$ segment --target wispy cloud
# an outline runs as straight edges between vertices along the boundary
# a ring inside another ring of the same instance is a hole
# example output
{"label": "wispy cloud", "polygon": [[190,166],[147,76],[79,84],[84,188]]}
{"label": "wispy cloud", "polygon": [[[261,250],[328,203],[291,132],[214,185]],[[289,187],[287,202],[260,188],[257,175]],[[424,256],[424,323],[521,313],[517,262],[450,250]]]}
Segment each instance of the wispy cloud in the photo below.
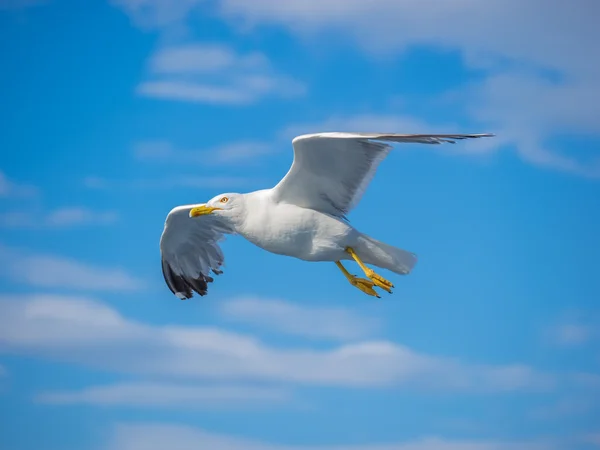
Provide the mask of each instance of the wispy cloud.
{"label": "wispy cloud", "polygon": [[[524,5],[517,0],[481,2],[477,0],[440,4],[435,0],[426,0],[419,2],[398,2],[394,0],[378,0],[368,5],[360,0],[348,0],[342,7],[334,0],[293,0],[283,3],[261,0],[251,3],[241,0],[219,0],[220,12],[235,27],[278,25],[303,38],[322,40],[331,33],[349,38],[364,51],[372,54],[404,51],[412,45],[431,45],[443,48],[456,48],[462,51],[468,63],[480,67],[494,67],[509,59],[552,68],[595,71],[599,68],[589,60],[587,52],[573,53],[573,49],[586,48],[591,38],[600,34],[589,12],[594,9],[595,1],[584,1],[576,12],[562,4],[550,9],[542,9],[544,0],[533,0]],[[512,32],[508,37],[504,31],[510,27]]]}
{"label": "wispy cloud", "polygon": [[546,329],[546,335],[552,343],[562,347],[571,348],[583,346],[599,336],[597,332],[599,322],[597,312],[591,311],[586,312],[580,311],[571,311],[564,314],[562,318],[555,324]]}
{"label": "wispy cloud", "polygon": [[348,340],[355,340],[373,335],[380,329],[381,323],[377,318],[357,314],[348,309],[308,306],[296,304],[287,301],[247,297],[232,300],[221,303],[219,308],[222,315],[233,321],[254,325],[281,333],[319,339]]}
{"label": "wispy cloud", "polygon": [[[503,138],[499,143],[514,147],[522,159],[532,164],[590,178],[600,177],[600,153],[574,147],[565,152],[553,143],[556,139],[566,135],[576,135],[600,138],[600,125],[592,119],[600,114],[600,104],[589,100],[600,95],[600,84],[597,79],[559,82],[552,82],[535,75],[513,71],[493,74],[485,79],[462,90],[462,97],[470,116],[480,122],[485,123]],[[597,142],[589,145],[597,146]]]}
{"label": "wispy cloud", "polygon": [[204,149],[192,150],[176,148],[172,143],[165,141],[148,141],[138,143],[134,148],[134,153],[136,158],[142,161],[181,164],[196,164],[205,166],[216,165],[246,164],[256,162],[259,157],[269,154],[273,152],[273,146],[263,142],[243,141],[226,144],[208,149]]}
{"label": "wispy cloud", "polygon": [[85,208],[75,207],[69,208],[62,208],[47,212],[41,212],[33,210],[26,212],[21,211],[0,213],[0,227],[13,228],[69,228],[78,226],[93,225],[109,225],[115,223],[118,219],[117,213],[111,211],[99,212]]}
{"label": "wispy cloud", "polygon": [[600,432],[596,433],[588,433],[583,436],[582,435],[581,441],[585,443],[593,445],[597,447],[600,447]]}
{"label": "wispy cloud", "polygon": [[252,52],[245,55],[237,55],[228,47],[222,44],[191,44],[182,46],[163,49],[155,54],[150,62],[151,70],[157,74],[196,74],[219,73],[224,70],[237,69],[251,70],[268,68],[269,64],[268,60],[264,54],[257,52]]}
{"label": "wispy cloud", "polygon": [[121,9],[130,16],[135,25],[145,29],[160,28],[166,27],[177,24],[185,20],[186,18],[196,7],[205,2],[205,0],[110,0],[110,3]]}
{"label": "wispy cloud", "polygon": [[142,288],[144,283],[124,270],[99,267],[71,259],[58,256],[41,254],[33,254],[25,250],[7,247],[0,244],[0,275],[10,279],[12,283],[24,284],[41,287],[67,288],[83,290],[106,291],[133,291]]}
{"label": "wispy cloud", "polygon": [[107,445],[106,450],[162,450],[166,448],[187,449],[234,450],[387,450],[554,450],[561,447],[546,439],[542,439],[530,441],[510,441],[475,439],[446,439],[438,437],[427,437],[410,441],[353,445],[343,444],[331,446],[297,446],[263,442],[234,436],[214,434],[201,429],[188,426],[159,423],[125,423],[117,426],[111,442]]}
{"label": "wispy cloud", "polygon": [[593,330],[586,325],[580,324],[563,324],[556,327],[554,331],[555,340],[561,345],[570,346],[577,346],[585,343],[589,341],[593,334]]}
{"label": "wispy cloud", "polygon": [[95,386],[76,391],[42,392],[34,397],[37,402],[57,405],[84,404],[97,406],[147,407],[199,409],[230,408],[242,409],[248,407],[256,408],[262,406],[281,404],[291,399],[291,393],[287,390],[280,388],[245,385],[204,384],[200,385],[159,383],[153,382],[132,382],[100,386]]}
{"label": "wispy cloud", "polygon": [[216,43],[194,43],[160,49],[151,59],[149,65],[149,77],[137,87],[137,93],[143,96],[171,100],[202,103],[234,105],[247,105],[267,97],[276,97],[289,98],[301,95],[306,91],[304,85],[290,77],[279,74],[272,68],[267,58],[259,53],[240,54],[224,44]]}
{"label": "wispy cloud", "polygon": [[24,198],[31,197],[35,196],[38,192],[36,187],[24,184],[20,184],[9,179],[6,174],[0,171],[0,198]]}
{"label": "wispy cloud", "polygon": [[[471,0],[441,6],[434,0],[426,0],[420,3],[377,0],[367,6],[362,0],[349,0],[341,8],[335,0],[293,0],[279,4],[270,0],[219,0],[215,5],[219,14],[234,27],[278,26],[310,42],[326,45],[328,36],[335,34],[337,41],[345,36],[371,57],[399,53],[418,46],[457,50],[467,67],[483,74],[473,83],[448,93],[454,99],[454,107],[468,115],[472,121],[497,134],[499,138],[489,142],[473,144],[474,154],[505,148],[514,149],[523,160],[534,165],[592,178],[600,178],[600,157],[597,152],[575,147],[563,152],[554,144],[556,137],[576,135],[594,137],[593,148],[600,137],[600,125],[596,119],[600,114],[600,104],[595,100],[600,93],[600,68],[584,49],[592,42],[600,40],[600,31],[590,11],[596,6],[593,0],[585,0],[575,11],[565,3],[547,9],[543,0],[534,0],[525,4],[516,0],[483,2]],[[145,11],[157,26],[192,22],[196,11],[207,4],[199,0],[189,0],[176,5],[167,0],[122,0],[117,3],[135,18]],[[240,89],[206,89],[205,84],[167,83],[148,86],[156,95],[228,103],[249,102],[248,94],[240,95]],[[192,51],[177,51],[178,58],[159,58],[187,73],[223,67],[233,59],[212,51],[212,62],[200,67],[192,62],[181,63]],[[512,30],[507,38],[505,29]]]}
{"label": "wispy cloud", "polygon": [[189,379],[216,379],[222,382],[233,380],[283,382],[295,384],[349,387],[402,386],[418,388],[487,393],[526,390],[546,390],[554,384],[553,378],[522,365],[490,366],[470,364],[447,358],[422,354],[404,346],[387,341],[367,341],[326,349],[299,348],[287,349],[271,347],[251,336],[213,328],[151,325],[129,320],[107,305],[87,299],[38,295],[18,298],[7,296],[0,301],[0,348],[8,351],[56,358],[105,370]]}
{"label": "wispy cloud", "polygon": [[6,376],[8,373],[8,372],[4,366],[2,365],[0,365],[0,377]]}
{"label": "wispy cloud", "polygon": [[345,1],[343,8],[334,0],[294,0],[283,3],[261,0],[250,3],[243,0],[221,0],[218,7],[221,14],[234,27],[278,26],[303,39],[323,45],[330,34],[352,41],[370,57],[400,53],[417,46],[459,51],[466,67],[479,71],[477,81],[455,91],[453,106],[468,115],[474,123],[480,124],[503,137],[488,144],[490,150],[502,147],[514,148],[523,160],[536,165],[588,177],[600,177],[600,155],[595,151],[574,147],[563,153],[554,144],[555,138],[567,135],[593,136],[596,140],[591,146],[597,147],[600,136],[600,104],[596,100],[600,94],[600,66],[592,62],[588,51],[589,43],[600,40],[600,31],[590,11],[596,8],[594,1],[585,0],[575,11],[565,3],[546,9],[544,0],[534,0],[525,4],[516,0],[505,0],[448,2],[441,7],[437,1],[406,2],[380,0],[367,4],[359,0]]}

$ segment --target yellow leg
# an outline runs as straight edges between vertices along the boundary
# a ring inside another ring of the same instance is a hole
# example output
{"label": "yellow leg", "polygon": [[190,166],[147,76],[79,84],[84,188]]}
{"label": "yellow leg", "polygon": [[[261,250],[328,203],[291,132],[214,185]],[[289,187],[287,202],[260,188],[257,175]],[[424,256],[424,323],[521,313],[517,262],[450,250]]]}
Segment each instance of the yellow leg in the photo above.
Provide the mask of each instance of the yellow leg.
{"label": "yellow leg", "polygon": [[368,279],[362,278],[358,278],[347,271],[340,261],[336,261],[335,263],[345,276],[351,284],[366,294],[380,298],[380,297],[377,293],[373,288],[375,284],[374,282]]}
{"label": "yellow leg", "polygon": [[392,283],[374,272],[374,271],[365,265],[351,247],[346,248],[346,252],[351,255],[361,268],[364,272],[367,277],[377,286],[385,290],[390,293],[392,292],[390,289],[394,287]]}

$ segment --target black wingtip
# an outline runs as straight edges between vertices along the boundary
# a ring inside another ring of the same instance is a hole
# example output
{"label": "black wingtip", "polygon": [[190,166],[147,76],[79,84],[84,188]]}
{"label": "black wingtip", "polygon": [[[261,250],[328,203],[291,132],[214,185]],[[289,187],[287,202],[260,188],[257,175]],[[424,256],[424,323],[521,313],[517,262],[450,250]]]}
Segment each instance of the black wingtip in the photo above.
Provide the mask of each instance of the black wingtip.
{"label": "black wingtip", "polygon": [[171,266],[163,258],[162,263],[162,270],[165,282],[174,295],[181,300],[187,300],[193,298],[194,292],[200,296],[204,296],[208,294],[208,283],[215,280],[211,277],[200,274],[196,277],[185,277],[174,272]]}

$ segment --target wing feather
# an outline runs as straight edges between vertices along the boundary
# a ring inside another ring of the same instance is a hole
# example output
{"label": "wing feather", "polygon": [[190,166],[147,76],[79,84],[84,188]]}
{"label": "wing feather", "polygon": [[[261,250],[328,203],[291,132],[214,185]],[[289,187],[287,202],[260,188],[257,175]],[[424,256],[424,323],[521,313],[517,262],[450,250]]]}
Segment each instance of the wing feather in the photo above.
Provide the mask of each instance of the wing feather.
{"label": "wing feather", "polygon": [[171,292],[182,300],[192,298],[194,291],[202,297],[208,293],[208,283],[215,281],[209,273],[218,274],[223,273],[220,269],[224,262],[224,255],[218,243],[224,239],[225,235],[233,232],[214,216],[205,216],[193,219],[188,216],[192,205],[188,205],[174,208],[167,217],[160,242],[162,269],[164,279]]}
{"label": "wing feather", "polygon": [[292,141],[294,152],[294,160],[290,169],[286,175],[273,189],[274,199],[345,218],[349,211],[357,205],[375,174],[379,165],[392,149],[391,143],[417,143],[430,144],[453,143],[457,140],[494,136],[491,134],[399,134],[330,132],[298,136]]}

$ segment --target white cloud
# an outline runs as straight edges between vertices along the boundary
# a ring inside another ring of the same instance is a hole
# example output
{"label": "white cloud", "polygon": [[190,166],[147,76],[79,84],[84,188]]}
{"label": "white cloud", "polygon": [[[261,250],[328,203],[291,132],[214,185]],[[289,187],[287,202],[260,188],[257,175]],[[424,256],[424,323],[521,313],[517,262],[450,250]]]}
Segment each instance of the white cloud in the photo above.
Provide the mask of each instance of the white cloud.
{"label": "white cloud", "polygon": [[36,195],[38,191],[35,187],[28,185],[23,184],[19,184],[11,180],[0,170],[0,198],[17,198],[32,197]]}
{"label": "white cloud", "polygon": [[176,24],[182,21],[199,5],[205,0],[110,0],[110,2],[121,9],[128,14],[136,25],[143,28],[161,28]]}
{"label": "white cloud", "polygon": [[440,3],[435,0],[411,0],[399,2],[394,0],[375,0],[368,4],[360,0],[292,0],[283,3],[273,0],[260,0],[250,3],[243,0],[220,0],[220,12],[236,26],[267,24],[280,25],[301,36],[314,36],[321,40],[328,35],[345,35],[367,52],[402,51],[413,45],[432,45],[443,49],[456,48],[461,50],[471,65],[488,67],[499,64],[506,60],[514,60],[545,67],[582,72],[599,72],[599,67],[584,49],[592,49],[595,38],[600,36],[592,11],[597,10],[595,0],[583,0],[575,11],[566,4],[553,4],[552,8],[543,8],[547,4],[542,0],[535,0],[525,3],[514,0],[493,0],[485,2],[474,0]]}
{"label": "white cloud", "polygon": [[32,286],[66,288],[85,290],[112,291],[130,291],[139,289],[145,284],[122,269],[110,269],[86,264],[75,260],[57,256],[38,254],[31,254],[26,251],[0,245],[0,275],[8,278],[14,283],[23,283]]}
{"label": "white cloud", "polygon": [[480,80],[456,91],[456,107],[467,111],[471,118],[502,137],[491,143],[489,149],[507,145],[515,148],[522,159],[533,164],[589,177],[600,177],[600,153],[595,147],[588,158],[586,149],[570,148],[563,153],[553,144],[553,137],[571,134],[582,134],[600,137],[600,106],[596,99],[600,94],[600,66],[591,56],[595,51],[594,42],[600,41],[600,31],[595,20],[598,4],[593,0],[582,0],[576,9],[565,3],[556,3],[550,7],[542,0],[526,2],[494,0],[490,1],[468,0],[441,4],[435,0],[413,1],[376,0],[367,4],[361,0],[351,0],[341,3],[336,0],[293,0],[286,2],[263,0],[248,2],[241,0],[220,0],[220,13],[235,27],[279,25],[313,43],[323,44],[327,36],[345,36],[370,55],[401,52],[416,46],[430,46],[443,50],[459,50],[467,67],[477,69]]}
{"label": "white cloud", "polygon": [[591,328],[582,324],[563,324],[556,327],[554,333],[557,343],[567,346],[576,346],[581,345],[587,342],[591,339],[593,332]]}
{"label": "white cloud", "polygon": [[373,334],[380,329],[380,321],[367,315],[359,315],[348,309],[321,307],[309,307],[280,300],[274,300],[246,297],[220,303],[220,313],[233,321],[252,324],[286,334],[296,335],[311,338],[321,338],[337,340],[356,340]]}
{"label": "white cloud", "polygon": [[240,104],[251,103],[255,97],[254,93],[241,87],[223,86],[218,86],[193,82],[181,81],[146,81],[137,87],[137,93],[143,96],[166,100],[174,100],[188,102],[223,104]]}
{"label": "white cloud", "polygon": [[150,61],[151,71],[157,74],[195,74],[220,73],[225,70],[240,69],[253,70],[257,69],[264,70],[269,70],[269,63],[264,54],[257,52],[252,52],[245,55],[237,55],[229,48],[220,44],[193,44],[163,49],[155,54]]}
{"label": "white cloud", "polygon": [[71,208],[63,208],[50,212],[46,220],[47,226],[56,227],[62,227],[78,225],[91,224],[104,225],[114,223],[117,219],[117,214],[111,211],[105,212],[99,212],[84,208],[73,207]]}
{"label": "white cloud", "polygon": [[196,164],[205,166],[214,165],[248,164],[254,162],[260,157],[274,152],[273,148],[268,144],[261,142],[245,141],[235,142],[219,146],[210,149],[192,150],[175,148],[170,142],[164,141],[139,142],[134,149],[134,153],[137,159],[145,161],[164,162],[180,164]]}
{"label": "white cloud", "polygon": [[589,433],[583,436],[581,440],[582,441],[589,444],[599,447],[600,447],[600,432],[596,433]]}
{"label": "white cloud", "polygon": [[359,445],[342,444],[333,446],[300,446],[270,443],[230,436],[211,433],[204,430],[188,426],[158,423],[125,423],[117,426],[114,435],[105,450],[162,450],[169,448],[180,450],[205,449],[216,450],[550,450],[560,448],[551,442],[543,440],[535,441],[507,442],[481,439],[445,439],[437,437],[427,437],[411,441],[392,443],[378,443]]}
{"label": "white cloud", "polygon": [[255,386],[210,384],[200,385],[159,383],[153,382],[131,382],[109,385],[88,387],[78,391],[45,392],[38,394],[35,398],[36,402],[52,404],[84,404],[100,406],[151,407],[164,408],[168,407],[198,409],[209,408],[241,408],[252,406],[279,404],[290,400],[291,396],[290,392],[280,388]]}
{"label": "white cloud", "polygon": [[[371,56],[399,53],[416,46],[427,46],[443,50],[458,50],[467,66],[477,70],[478,81],[458,89],[454,94],[456,108],[465,110],[473,121],[498,134],[499,138],[475,148],[491,151],[500,148],[514,148],[520,157],[531,164],[593,178],[600,177],[600,153],[598,149],[600,104],[595,100],[600,94],[600,67],[593,58],[595,42],[600,40],[600,31],[595,20],[598,7],[596,0],[582,0],[576,9],[563,2],[549,6],[542,0],[535,0],[524,3],[517,0],[466,0],[441,4],[435,0],[415,1],[375,0],[369,3],[359,0],[293,0],[282,2],[275,0],[220,0],[214,4],[221,16],[234,27],[245,30],[261,25],[280,26],[316,46],[326,45],[330,36],[335,37],[331,42],[340,42],[340,37],[345,37]],[[161,82],[145,86],[153,95],[200,101],[239,103],[252,101],[246,90],[183,83]],[[147,10],[156,24],[191,23],[199,8],[208,6],[200,0],[189,0],[176,5],[168,0],[120,0],[120,4],[131,14],[136,15],[135,10]],[[194,63],[190,52],[178,51],[169,63],[185,72],[213,69],[229,64],[233,60],[222,53],[213,51],[211,61],[205,65]],[[554,142],[554,137],[581,134],[596,138],[589,149],[572,147],[562,152]]]}
{"label": "white cloud", "polygon": [[[595,80],[579,79],[560,82],[551,82],[536,76],[513,72],[493,74],[482,81],[464,89],[463,93],[471,116],[489,127],[501,136],[504,144],[513,145],[522,159],[536,165],[591,178],[600,177],[600,153],[592,147],[598,143],[592,143],[590,149],[574,148],[563,151],[553,142],[554,138],[571,134],[592,137],[600,137],[600,126],[594,118],[600,116],[600,104],[589,99],[597,98],[600,94],[600,83]],[[592,156],[583,157],[587,153]]]}
{"label": "white cloud", "polygon": [[224,44],[214,43],[194,43],[160,49],[150,60],[149,66],[150,76],[137,87],[137,93],[143,96],[180,101],[216,104],[237,105],[246,105],[270,96],[290,98],[302,95],[305,91],[305,86],[293,79],[275,72],[264,55],[257,53],[239,54]]}
{"label": "white cloud", "polygon": [[190,379],[216,379],[223,383],[233,380],[284,382],[308,385],[371,387],[378,386],[403,386],[431,390],[440,389],[477,392],[498,392],[547,389],[554,384],[553,378],[522,365],[488,366],[468,364],[456,360],[419,353],[404,346],[385,341],[368,341],[326,349],[297,348],[285,349],[269,346],[252,337],[214,328],[150,325],[128,320],[106,305],[86,299],[38,295],[23,298],[5,297],[0,303],[0,348],[6,351],[50,357],[105,370]]}
{"label": "white cloud", "polygon": [[85,208],[75,207],[63,208],[48,212],[41,212],[33,210],[26,212],[10,212],[0,213],[0,226],[10,228],[68,228],[77,226],[92,225],[109,225],[114,223],[118,220],[118,216],[115,212],[109,211],[96,211]]}
{"label": "white cloud", "polygon": [[561,347],[569,348],[580,347],[590,342],[600,336],[597,331],[599,321],[597,311],[580,311],[572,310],[564,313],[560,319],[554,324],[546,328],[545,333],[545,337],[552,343]]}

